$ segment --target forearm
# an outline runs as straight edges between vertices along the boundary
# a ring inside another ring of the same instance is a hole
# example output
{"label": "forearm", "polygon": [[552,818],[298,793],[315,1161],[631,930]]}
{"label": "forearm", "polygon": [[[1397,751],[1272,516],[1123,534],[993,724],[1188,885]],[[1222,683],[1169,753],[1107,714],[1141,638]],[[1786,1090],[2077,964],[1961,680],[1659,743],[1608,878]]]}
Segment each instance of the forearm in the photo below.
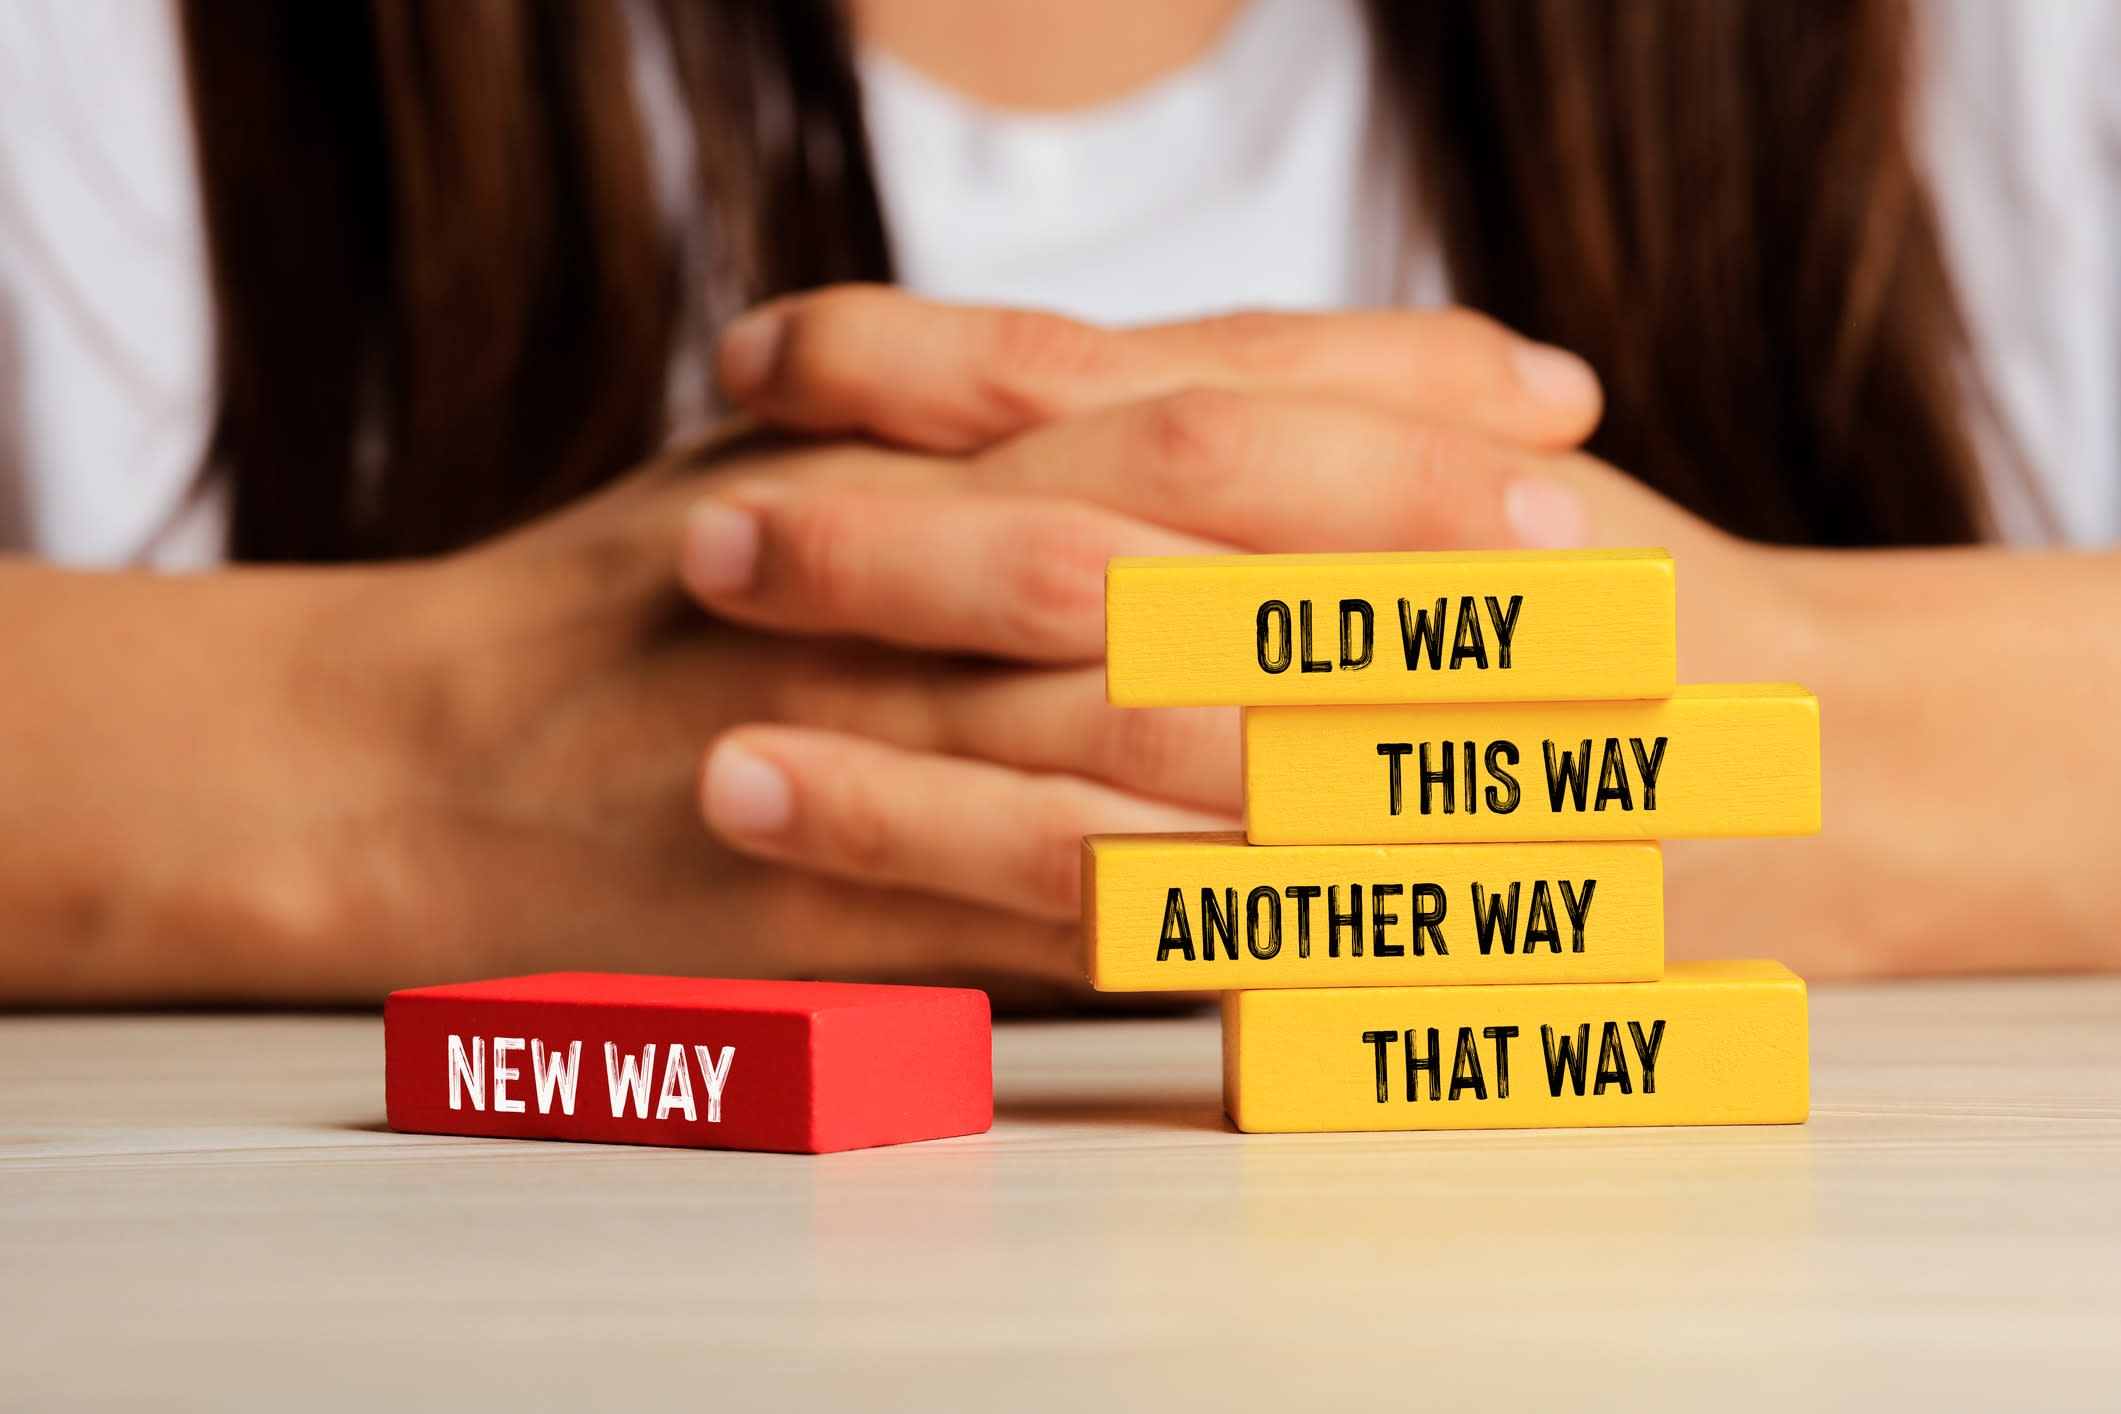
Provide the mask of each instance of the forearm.
{"label": "forearm", "polygon": [[8,682],[0,706],[0,1001],[141,1000],[243,993],[262,976],[261,959],[292,995],[302,992],[302,958],[322,955],[311,945],[343,911],[329,830],[344,825],[343,858],[357,852],[356,821],[376,797],[381,689],[352,629],[362,572],[246,571],[188,577],[71,573],[19,561],[0,561],[0,657]]}
{"label": "forearm", "polygon": [[2102,897],[2121,842],[2121,737],[2112,724],[2121,686],[2121,555],[1965,551],[1793,552],[1773,557],[1800,610],[1764,634],[1720,635],[1711,602],[1692,608],[1682,586],[1682,673],[1689,677],[1786,677],[1809,685],[1821,699],[1825,829],[1812,841],[1724,842],[1673,849],[1672,896],[1676,945],[1685,951],[1803,956],[1816,974],[2101,969],[2121,966],[2121,945]]}

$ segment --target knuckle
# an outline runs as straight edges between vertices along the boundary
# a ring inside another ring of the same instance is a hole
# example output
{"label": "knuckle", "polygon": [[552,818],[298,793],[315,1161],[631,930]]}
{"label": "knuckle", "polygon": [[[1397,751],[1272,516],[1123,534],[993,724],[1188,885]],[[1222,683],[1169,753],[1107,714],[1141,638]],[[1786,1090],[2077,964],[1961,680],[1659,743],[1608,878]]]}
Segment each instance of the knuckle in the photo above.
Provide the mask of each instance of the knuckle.
{"label": "knuckle", "polygon": [[1245,463],[1256,437],[1257,411],[1247,395],[1224,389],[1190,388],[1158,398],[1143,406],[1140,425],[1140,460],[1136,470],[1164,493],[1184,496],[1208,490]]}
{"label": "knuckle", "polygon": [[1307,356],[1307,322],[1299,318],[1267,311],[1241,311],[1202,320],[1200,330],[1217,356],[1233,370],[1249,376],[1265,378],[1284,376],[1300,365]]}
{"label": "knuckle", "polygon": [[843,286],[811,296],[807,307],[797,310],[788,323],[778,369],[780,380],[795,390],[825,400],[844,399],[868,386],[872,375],[871,328],[889,316],[887,306],[894,295],[875,286]]}
{"label": "knuckle", "polygon": [[842,399],[860,386],[860,370],[847,355],[845,342],[817,321],[796,320],[789,328],[779,368],[780,381],[792,390],[811,396],[828,399]]}
{"label": "knuckle", "polygon": [[1463,536],[1477,529],[1475,510],[1492,490],[1493,456],[1477,438],[1423,424],[1406,424],[1398,434],[1398,455],[1406,471],[1402,479],[1406,515],[1420,527],[1425,543],[1457,545]]}
{"label": "knuckle", "polygon": [[825,818],[819,822],[824,844],[838,868],[862,877],[875,878],[886,873],[894,857],[897,836],[888,806],[881,795],[866,778],[843,777],[831,798]]}
{"label": "knuckle", "polygon": [[1392,461],[1400,467],[1402,479],[1409,489],[1426,495],[1437,489],[1440,483],[1447,485],[1453,435],[1429,423],[1401,420],[1391,424],[1389,453]]}
{"label": "knuckle", "polygon": [[1432,479],[1466,490],[1475,490],[1492,479],[1500,458],[1494,444],[1474,434],[1451,428],[1416,426],[1407,433]]}
{"label": "knuckle", "polygon": [[1095,829],[1070,802],[1055,802],[1060,807],[1044,813],[1059,827],[1038,831],[1027,837],[1027,853],[1022,864],[1023,886],[1042,914],[1065,919],[1076,917],[1081,909],[1083,836]]}
{"label": "knuckle", "polygon": [[1510,352],[1524,341],[1507,326],[1486,314],[1459,306],[1432,314],[1431,337],[1441,348],[1429,362],[1443,366],[1440,370],[1463,399],[1482,403],[1514,392],[1519,383]]}
{"label": "knuckle", "polygon": [[1169,780],[1184,751],[1180,723],[1171,713],[1152,709],[1114,709],[1100,705],[1104,722],[1106,770],[1113,782],[1138,790],[1151,789]]}
{"label": "knuckle", "polygon": [[1032,885],[1050,915],[1065,919],[1078,917],[1081,909],[1081,836],[1069,838],[1057,838],[1041,851],[1035,865]]}
{"label": "knuckle", "polygon": [[860,518],[835,499],[822,498],[802,501],[782,512],[780,534],[793,598],[812,611],[829,617],[847,613],[860,603],[865,591]]}
{"label": "knuckle", "polygon": [[1077,377],[1100,372],[1109,361],[1111,336],[1104,330],[1051,312],[1007,308],[993,314],[992,352],[996,367],[1004,374]]}
{"label": "knuckle", "polygon": [[1032,516],[998,545],[1008,592],[995,601],[1011,639],[1034,643],[1067,643],[1097,632],[1103,620],[1104,570],[1112,554],[1105,537],[1056,510]]}

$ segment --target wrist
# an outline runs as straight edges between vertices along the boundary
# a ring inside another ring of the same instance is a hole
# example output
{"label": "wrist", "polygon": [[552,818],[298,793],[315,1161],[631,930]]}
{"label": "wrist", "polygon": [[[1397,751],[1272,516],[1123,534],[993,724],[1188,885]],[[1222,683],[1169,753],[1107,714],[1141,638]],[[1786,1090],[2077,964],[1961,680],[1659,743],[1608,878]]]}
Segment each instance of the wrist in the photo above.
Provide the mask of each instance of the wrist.
{"label": "wrist", "polygon": [[396,835],[418,790],[416,663],[407,641],[418,610],[400,583],[415,570],[239,570],[190,582],[198,596],[188,616],[201,645],[188,698],[197,705],[193,747],[174,764],[151,812],[160,841],[139,841],[141,902],[139,946],[161,994],[271,1001],[337,1000],[375,995],[390,937],[374,905],[388,895]]}
{"label": "wrist", "polygon": [[1836,556],[1815,551],[1769,546],[1752,547],[1766,592],[1758,598],[1764,610],[1756,616],[1748,646],[1756,664],[1752,677],[1797,683],[1820,695],[1827,695],[1840,673],[1840,657],[1847,651],[1846,616],[1837,610]]}
{"label": "wrist", "polygon": [[1833,621],[1830,577],[1810,553],[1738,540],[1718,533],[1712,542],[1675,548],[1679,566],[1677,594],[1681,681],[1693,682],[1793,682],[1820,693],[1820,684],[1832,677],[1840,637],[1828,627]]}

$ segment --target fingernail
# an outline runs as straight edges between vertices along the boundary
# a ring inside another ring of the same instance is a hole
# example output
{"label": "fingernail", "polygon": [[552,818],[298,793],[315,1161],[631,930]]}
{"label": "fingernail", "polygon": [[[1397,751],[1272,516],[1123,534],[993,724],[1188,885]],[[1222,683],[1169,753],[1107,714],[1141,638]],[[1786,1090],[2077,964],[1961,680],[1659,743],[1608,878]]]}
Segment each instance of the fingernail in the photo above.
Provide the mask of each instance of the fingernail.
{"label": "fingernail", "polygon": [[1601,396],[1598,380],[1588,363],[1569,351],[1549,345],[1524,342],[1514,346],[1512,353],[1517,375],[1524,388],[1537,400],[1557,407],[1576,409],[1594,406]]}
{"label": "fingernail", "polygon": [[765,759],[732,743],[715,746],[706,764],[702,796],[704,815],[711,830],[728,837],[767,837],[787,830],[794,813],[792,790],[785,773]]}
{"label": "fingernail", "polygon": [[717,372],[725,392],[739,401],[753,394],[766,384],[778,364],[787,322],[783,313],[769,306],[752,309],[727,325],[720,336],[716,360]]}
{"label": "fingernail", "polygon": [[1550,481],[1530,479],[1513,482],[1504,491],[1503,506],[1506,523],[1520,546],[1536,549],[1562,549],[1583,548],[1589,541],[1588,512],[1583,500],[1574,491]]}
{"label": "fingernail", "polygon": [[722,501],[703,501],[688,512],[680,549],[679,577],[692,592],[703,597],[724,597],[746,591],[756,578],[762,533],[757,513]]}

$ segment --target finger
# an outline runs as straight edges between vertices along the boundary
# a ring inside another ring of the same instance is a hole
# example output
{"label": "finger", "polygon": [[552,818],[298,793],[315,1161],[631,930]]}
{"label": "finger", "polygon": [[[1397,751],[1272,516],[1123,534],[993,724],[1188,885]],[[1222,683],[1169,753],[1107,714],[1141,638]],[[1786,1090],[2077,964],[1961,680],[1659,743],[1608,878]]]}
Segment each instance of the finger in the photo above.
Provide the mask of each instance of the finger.
{"label": "finger", "polygon": [[1100,994],[1086,981],[1082,936],[1076,924],[1039,919],[922,893],[830,879],[797,867],[760,863],[740,886],[751,927],[728,927],[731,904],[727,888],[653,911],[626,940],[625,967],[653,973],[802,979],[824,977],[850,981],[972,987],[988,992],[997,1014],[1092,1007],[1105,1011],[1170,1007],[1209,1000],[1192,994]]}
{"label": "finger", "polygon": [[730,626],[717,631],[673,635],[656,648],[639,671],[644,710],[627,727],[637,746],[647,737],[670,750],[694,750],[731,720],[782,723],[865,737],[910,751],[986,760],[1023,771],[1077,776],[1151,799],[1235,817],[1241,809],[1240,750],[1236,712],[1221,708],[1119,709],[1106,703],[1102,667],[1027,668],[902,651],[855,640],[825,640],[757,633]]}
{"label": "finger", "polygon": [[1314,313],[1245,312],[1139,330],[1131,335],[1160,362],[1200,374],[1142,391],[1149,394],[1197,386],[1309,394],[1356,401],[1390,412],[1453,426],[1531,447],[1558,448],[1577,445],[1595,428],[1602,412],[1602,389],[1591,366],[1569,351],[1523,338],[1491,318],[1460,307],[1428,310],[1396,309]]}
{"label": "finger", "polygon": [[[794,865],[776,868],[763,889],[764,935],[755,939],[729,940],[739,955],[754,954],[753,970],[774,974],[866,981],[990,987],[1001,981],[1034,982],[1077,995],[1087,993],[1080,931],[1067,923],[981,906],[946,897],[829,878]],[[699,932],[692,934],[692,968],[699,967]]]}
{"label": "finger", "polygon": [[990,763],[909,752],[842,734],[805,728],[761,725],[736,728],[713,743],[701,772],[700,805],[709,827],[734,850],[843,879],[933,894],[1049,921],[1067,922],[1079,916],[1081,838],[1090,833],[1230,829],[1230,819],[1158,804],[1071,777],[1030,775]]}
{"label": "finger", "polygon": [[[534,940],[515,934],[493,937],[486,946],[514,950],[537,970],[564,966],[601,951],[626,971],[726,977],[837,978],[846,980],[987,986],[1002,978],[1067,988],[1087,998],[1080,935],[1067,925],[936,896],[829,878],[805,869],[727,855],[696,840],[686,856],[669,860],[669,870],[637,875],[640,895],[620,936],[590,910],[567,924],[556,922]],[[603,848],[626,849],[614,839],[570,854],[534,881],[542,897],[582,896],[608,884],[613,869],[640,870],[642,858],[611,859]]]}
{"label": "finger", "polygon": [[679,560],[681,579],[703,606],[732,621],[786,632],[858,636],[902,646],[1036,661],[1091,662],[1103,653],[1103,582],[1106,565],[1114,556],[1201,554],[1224,547],[1075,500],[845,485],[760,483],[707,499],[692,510]]}
{"label": "finger", "polygon": [[1387,413],[1308,397],[1193,389],[1031,431],[978,457],[970,475],[989,490],[1037,497],[1065,494],[1206,539],[1254,550],[1350,551],[1406,549],[1575,548],[1588,538],[1588,516],[1575,483],[1585,476],[1572,457],[1513,449],[1480,437]]}
{"label": "finger", "polygon": [[1117,708],[1107,701],[1102,667],[1042,670],[986,670],[957,688],[933,715],[926,749],[989,760],[1027,772],[1072,774],[1141,796],[1233,818],[1242,812],[1240,715],[1233,708]]}
{"label": "finger", "polygon": [[1590,434],[1603,408],[1596,373],[1572,353],[1519,337],[1491,319],[1465,310],[1388,310],[1324,314],[1248,313],[1126,331],[1110,330],[1042,311],[935,304],[883,286],[842,286],[765,304],[730,325],[718,350],[718,373],[728,397],[755,415],[781,427],[822,434],[865,432],[907,446],[949,452],[972,451],[1044,422],[1192,387],[1287,391],[1348,399],[1538,447],[1571,447]]}
{"label": "finger", "polygon": [[1132,355],[1120,333],[1041,311],[980,308],[924,301],[883,285],[844,285],[768,302],[741,316],[723,332],[716,350],[716,373],[723,392],[734,404],[777,426],[816,434],[867,433],[911,448],[964,452],[1095,401],[1098,389],[1139,383],[1150,375],[1147,358]]}

